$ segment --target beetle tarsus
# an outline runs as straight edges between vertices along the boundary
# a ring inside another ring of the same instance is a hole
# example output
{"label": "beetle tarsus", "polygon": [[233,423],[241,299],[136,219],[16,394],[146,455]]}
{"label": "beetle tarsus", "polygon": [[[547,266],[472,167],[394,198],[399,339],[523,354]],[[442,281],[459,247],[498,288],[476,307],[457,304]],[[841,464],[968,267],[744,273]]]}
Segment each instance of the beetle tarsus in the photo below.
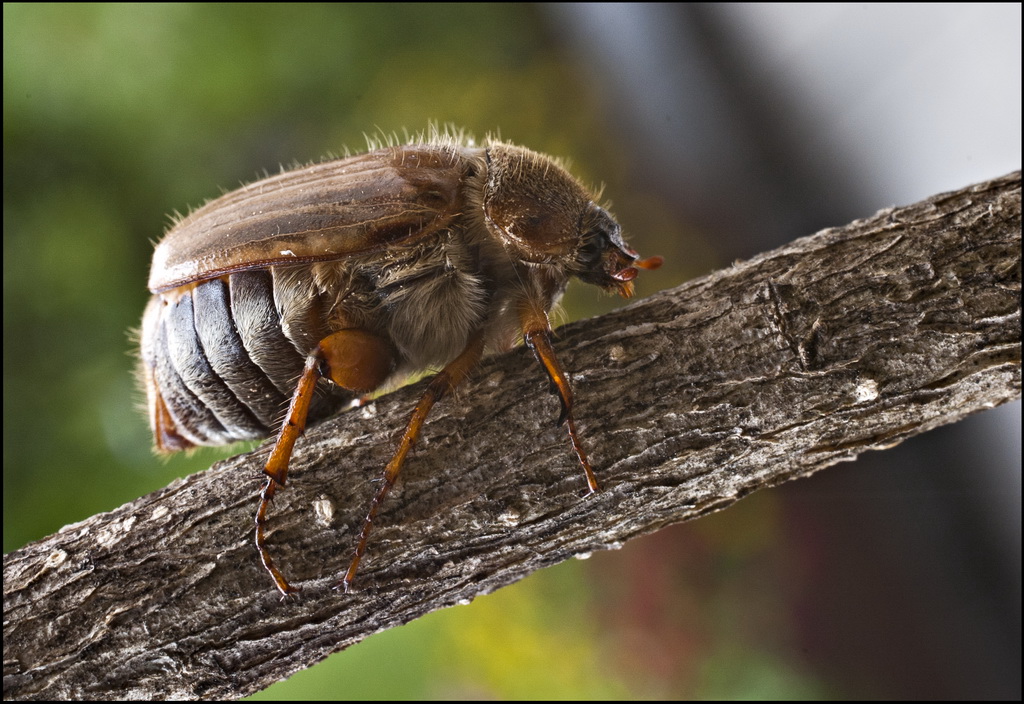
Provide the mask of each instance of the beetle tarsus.
{"label": "beetle tarsus", "polygon": [[266,547],[265,530],[268,509],[278,486],[284,486],[268,475],[260,494],[260,505],[255,520],[256,527],[255,532],[255,542],[262,564],[273,579],[277,588],[282,593],[282,598],[286,598],[301,591],[301,588],[292,586],[276,566]]}

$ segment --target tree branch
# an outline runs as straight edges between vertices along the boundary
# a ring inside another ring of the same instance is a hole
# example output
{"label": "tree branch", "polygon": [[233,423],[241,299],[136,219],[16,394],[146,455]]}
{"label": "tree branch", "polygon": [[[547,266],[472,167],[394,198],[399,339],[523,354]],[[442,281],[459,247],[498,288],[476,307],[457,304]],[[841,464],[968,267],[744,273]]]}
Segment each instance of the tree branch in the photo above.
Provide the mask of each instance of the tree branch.
{"label": "tree branch", "polygon": [[352,595],[331,590],[344,569],[374,485],[423,386],[418,383],[311,429],[297,447],[291,483],[272,507],[269,544],[286,574],[305,591],[296,599],[282,601],[257,560],[251,534],[262,461],[261,451],[232,458],[106,514],[94,516],[4,557],[4,698],[30,699],[233,698],[252,693],[374,633],[516,581],[537,569],[725,507],[754,490],[793,479],[1021,396],[1021,199],[1018,173],[816,234],[612,313],[562,328],[556,349],[577,390],[576,418],[605,491],[583,498],[585,482],[562,429],[554,426],[559,405],[524,349],[485,362],[460,395],[439,404],[378,522]]}

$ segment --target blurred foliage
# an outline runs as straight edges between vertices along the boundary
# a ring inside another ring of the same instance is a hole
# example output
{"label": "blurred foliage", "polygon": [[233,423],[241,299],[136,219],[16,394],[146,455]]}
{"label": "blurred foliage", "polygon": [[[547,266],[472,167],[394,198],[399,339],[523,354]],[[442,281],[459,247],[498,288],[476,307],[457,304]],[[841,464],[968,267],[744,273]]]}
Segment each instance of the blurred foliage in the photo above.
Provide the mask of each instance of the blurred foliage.
{"label": "blurred foliage", "polygon": [[[151,246],[165,228],[170,213],[187,209],[270,170],[365,146],[364,135],[422,131],[431,122],[463,126],[480,137],[491,131],[546,152],[576,157],[575,172],[592,183],[613,172],[615,154],[572,64],[557,56],[529,8],[508,6],[84,5],[4,6],[4,190],[5,550],[48,533],[67,522],[119,504],[166,482],[169,476],[204,467],[218,454],[204,450],[187,462],[175,457],[166,471],[151,457],[131,375],[131,344],[125,332],[137,324],[147,295],[144,288]],[[599,304],[570,313],[574,317],[616,304],[590,293],[575,300]],[[54,489],[69,484],[67,498]],[[19,506],[36,507],[21,517]]]}
{"label": "blurred foliage", "polygon": [[[634,245],[646,254],[664,253],[670,265],[639,280],[640,296],[667,287],[712,266],[711,249],[684,236],[670,205],[630,189],[630,147],[602,117],[598,92],[533,7],[526,5],[169,5],[4,5],[4,551],[8,551],[102,510],[109,510],[237,450],[205,451],[163,462],[153,457],[132,374],[133,344],[126,332],[139,323],[152,245],[174,211],[183,211],[277,167],[364,147],[363,135],[422,130],[431,121],[462,126],[479,136],[498,130],[503,138],[570,159],[574,173],[590,183],[603,183]],[[473,697],[522,698],[721,696],[752,695],[763,681],[777,694],[808,695],[782,654],[747,671],[744,653],[717,646],[708,612],[733,625],[741,615],[715,614],[713,592],[663,573],[664,581],[635,582],[637,574],[655,578],[659,552],[633,551],[634,568],[610,555],[556,567],[493,595],[378,635],[262,694],[270,699]],[[567,297],[567,318],[581,318],[622,304],[578,288]],[[679,646],[646,661],[635,661],[650,635],[638,629],[645,623]],[[707,540],[692,532],[670,549],[712,554]],[[763,558],[763,546],[737,560]],[[728,576],[729,563],[709,568]]]}

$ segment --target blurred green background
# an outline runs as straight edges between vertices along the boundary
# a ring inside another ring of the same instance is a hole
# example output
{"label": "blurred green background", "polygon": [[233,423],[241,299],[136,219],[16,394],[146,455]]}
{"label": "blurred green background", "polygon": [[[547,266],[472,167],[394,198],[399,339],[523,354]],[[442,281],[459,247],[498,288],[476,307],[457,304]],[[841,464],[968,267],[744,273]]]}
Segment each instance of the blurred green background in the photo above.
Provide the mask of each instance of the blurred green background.
{"label": "blurred green background", "polygon": [[[671,238],[680,226],[657,223],[625,194],[622,147],[616,145],[571,59],[554,49],[530,6],[288,6],[117,5],[4,5],[4,552],[100,511],[109,510],[231,453],[207,450],[161,462],[154,455],[132,375],[133,347],[128,331],[139,323],[152,247],[174,211],[185,211],[268,170],[365,147],[365,134],[424,130],[430,121],[462,126],[479,136],[497,130],[508,140],[571,159],[574,172],[588,183],[602,183],[641,252],[664,251],[652,233]],[[570,697],[668,694],[669,681],[640,686],[624,672],[605,671],[604,643],[591,610],[583,565],[573,563],[499,593],[371,639],[266,692],[267,698]],[[573,292],[566,315],[575,318],[621,304],[594,291]],[[641,296],[694,274],[676,268],[639,281]]]}
{"label": "blurred green background", "polygon": [[[751,81],[718,49],[700,56],[730,71],[708,71],[704,89],[675,94],[626,80],[643,98],[611,90],[604,65],[599,52],[643,52],[643,35],[603,42],[567,10],[535,5],[4,5],[4,551],[10,551],[97,512],[111,509],[238,450],[155,459],[133,379],[133,329],[146,302],[149,257],[172,214],[285,166],[365,147],[364,134],[417,132],[432,122],[461,126],[480,137],[500,129],[501,138],[570,159],[572,171],[587,183],[602,184],[630,241],[643,255],[662,254],[668,264],[638,281],[639,296],[668,287],[730,261],[893,202],[854,198],[831,210],[821,204],[857,179],[831,163],[828,180],[783,163],[778,154],[796,154],[771,136],[806,127],[798,121],[772,121],[734,96]],[[871,621],[862,614],[901,613],[893,592],[869,590],[876,601],[836,617],[831,604],[856,600],[842,577],[820,581],[842,562],[858,566],[857,584],[891,578],[891,562],[842,558],[858,540],[831,539],[826,520],[786,487],[748,498],[726,512],[632,542],[622,550],[550,568],[504,590],[375,636],[258,695],[263,699],[558,698],[775,698],[934,696],[962,690],[934,689],[937,657],[909,663],[879,647],[877,640],[919,642],[924,630],[887,622],[858,641],[846,631]],[[736,140],[701,131],[693,114],[723,92],[761,149],[743,153],[736,166],[723,157]],[[586,317],[622,304],[578,284],[565,300],[567,319]],[[681,136],[671,144],[649,144],[654,128],[640,130],[623,115],[646,112],[647,123],[668,126]],[[850,492],[817,477],[807,482],[814,506]],[[693,162],[658,163],[659,149],[683,144],[688,134]],[[787,189],[799,219],[771,218],[757,208],[783,201]],[[693,67],[669,62],[657,74],[686,80]],[[714,37],[704,15],[691,15],[684,24]],[[714,187],[702,186],[697,174],[717,174]],[[658,112],[667,97],[681,107]]]}

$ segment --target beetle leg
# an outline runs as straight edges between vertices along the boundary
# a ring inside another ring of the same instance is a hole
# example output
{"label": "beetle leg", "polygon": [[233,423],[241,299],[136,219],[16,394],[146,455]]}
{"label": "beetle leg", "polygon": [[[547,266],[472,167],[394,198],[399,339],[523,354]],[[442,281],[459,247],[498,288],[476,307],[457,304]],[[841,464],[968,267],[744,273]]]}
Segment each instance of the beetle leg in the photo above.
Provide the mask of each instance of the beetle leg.
{"label": "beetle leg", "polygon": [[397,449],[385,469],[381,483],[371,503],[359,535],[355,551],[349,567],[338,586],[348,592],[366,549],[373,522],[386,496],[394,485],[403,465],[405,458],[418,436],[421,428],[434,404],[459,385],[469,374],[481,357],[484,349],[484,336],[478,333],[471,336],[464,350],[434,377],[416,406]]}
{"label": "beetle leg", "polygon": [[361,329],[346,329],[327,336],[307,358],[291,401],[288,412],[264,470],[267,477],[260,494],[260,503],[256,516],[255,542],[263,565],[271,575],[279,591],[285,596],[300,590],[290,585],[273,561],[266,547],[265,530],[269,505],[278,488],[285,486],[293,446],[304,430],[316,383],[322,376],[327,375],[338,385],[357,393],[364,393],[380,386],[394,368],[395,350],[385,339]]}
{"label": "beetle leg", "polygon": [[601,489],[578,437],[572,412],[573,402],[573,392],[555,354],[551,341],[552,333],[546,313],[532,307],[523,308],[521,317],[526,345],[530,347],[539,363],[543,366],[561,401],[562,408],[558,424],[567,423],[571,444],[584,470],[590,494]]}

